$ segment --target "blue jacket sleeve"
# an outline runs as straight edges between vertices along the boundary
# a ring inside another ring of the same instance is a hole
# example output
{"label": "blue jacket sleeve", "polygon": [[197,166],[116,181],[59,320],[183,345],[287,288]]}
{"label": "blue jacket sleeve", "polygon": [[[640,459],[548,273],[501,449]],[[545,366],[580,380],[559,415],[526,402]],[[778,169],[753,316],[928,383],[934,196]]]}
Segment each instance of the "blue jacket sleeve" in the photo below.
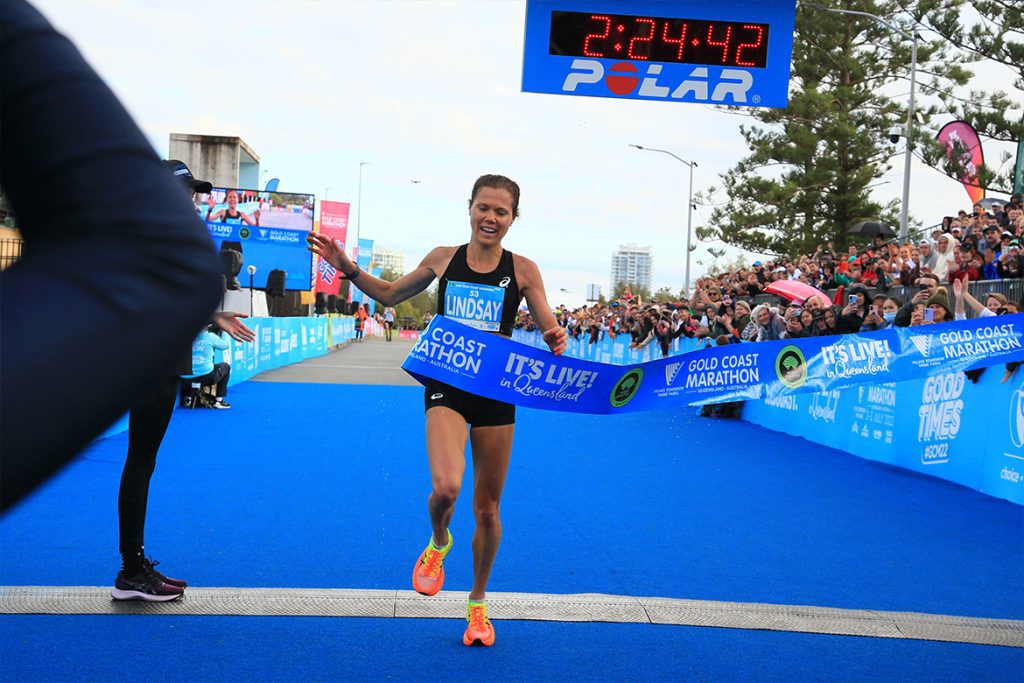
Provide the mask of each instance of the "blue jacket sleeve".
{"label": "blue jacket sleeve", "polygon": [[[195,214],[184,187],[172,178],[121,104],[73,46],[24,0],[0,0],[0,181],[25,240],[22,260],[0,275],[0,505],[4,510],[94,439],[183,354],[216,305],[222,292],[219,265],[210,237]],[[110,344],[111,339],[132,338],[130,346]]]}

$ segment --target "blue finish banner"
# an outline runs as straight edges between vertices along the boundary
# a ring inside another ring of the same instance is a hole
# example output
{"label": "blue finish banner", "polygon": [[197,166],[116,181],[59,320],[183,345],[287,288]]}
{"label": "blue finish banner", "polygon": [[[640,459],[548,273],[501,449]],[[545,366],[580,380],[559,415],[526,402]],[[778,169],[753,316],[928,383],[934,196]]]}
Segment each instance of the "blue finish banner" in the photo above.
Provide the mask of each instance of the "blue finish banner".
{"label": "blue finish banner", "polygon": [[570,2],[553,0],[527,0],[522,79],[523,92],[614,98],[783,108],[787,106],[796,11],[796,0],[574,0]]}
{"label": "blue finish banner", "polygon": [[742,400],[772,399],[797,393],[821,392],[857,384],[903,381],[1024,359],[1024,313],[908,328],[896,328],[872,333],[721,346],[640,364],[613,365],[559,356],[463,325],[445,317],[436,315],[402,366],[419,381],[430,378],[482,396],[526,407],[588,413],[607,413],[659,409]]}

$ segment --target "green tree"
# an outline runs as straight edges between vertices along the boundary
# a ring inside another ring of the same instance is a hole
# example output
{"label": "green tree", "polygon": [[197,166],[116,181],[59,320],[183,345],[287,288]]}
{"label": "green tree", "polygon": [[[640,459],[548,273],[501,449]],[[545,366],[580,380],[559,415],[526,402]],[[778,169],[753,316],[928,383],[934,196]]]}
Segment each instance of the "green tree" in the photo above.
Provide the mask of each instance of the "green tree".
{"label": "green tree", "polygon": [[[841,248],[848,244],[847,230],[859,220],[880,219],[891,224],[897,223],[897,201],[882,206],[870,198],[870,191],[888,169],[894,152],[883,133],[906,120],[906,102],[896,102],[886,95],[891,85],[910,78],[911,44],[904,37],[868,17],[831,13],[813,5],[801,5],[797,11],[788,109],[726,109],[752,117],[758,124],[740,126],[750,154],[722,176],[727,202],[714,210],[708,225],[696,228],[700,240],[720,241],[755,252],[794,255],[812,252],[819,243],[831,241]],[[948,42],[921,40],[918,50],[919,75],[926,72],[922,88],[966,82],[968,74],[961,67],[947,62]],[[890,17],[909,34],[912,19],[896,0],[845,0],[831,3],[833,7]],[[935,111],[931,107],[917,109],[926,121]]]}
{"label": "green tree", "polygon": [[[396,324],[403,325],[411,319],[417,327],[422,321],[424,314],[428,312],[432,314],[436,311],[437,297],[437,288],[435,284],[407,300],[399,303],[395,307]],[[387,281],[392,282],[400,278],[401,274],[391,269],[384,269],[380,277]],[[377,300],[376,305],[379,309],[383,309],[384,305]]]}
{"label": "green tree", "polygon": [[[996,83],[993,92],[973,91],[966,98],[958,93],[942,91],[936,93],[948,115],[940,121],[963,120],[973,125],[984,145],[985,140],[1011,145],[1018,144],[1024,132],[1019,116],[1007,117],[1007,111],[1020,112],[1024,98],[1024,4],[1014,0],[919,0],[916,11],[923,25],[939,34],[959,51],[961,61],[968,63],[987,62],[1004,66],[1012,77],[1001,83]],[[1012,156],[1004,150],[997,164],[987,163],[977,168],[977,182],[981,187],[1008,194],[1013,188],[1012,165],[1003,166]],[[924,130],[923,159],[956,180],[961,178],[960,154],[947,155],[945,149],[934,139],[936,131]]]}

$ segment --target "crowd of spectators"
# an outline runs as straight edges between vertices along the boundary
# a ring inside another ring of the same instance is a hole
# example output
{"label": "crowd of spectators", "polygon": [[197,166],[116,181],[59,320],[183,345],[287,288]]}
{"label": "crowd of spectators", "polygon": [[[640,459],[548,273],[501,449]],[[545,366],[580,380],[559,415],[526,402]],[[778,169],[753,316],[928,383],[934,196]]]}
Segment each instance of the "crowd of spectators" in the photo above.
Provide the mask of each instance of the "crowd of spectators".
{"label": "crowd of spectators", "polygon": [[[595,343],[603,338],[629,335],[631,348],[642,348],[656,341],[664,357],[668,355],[673,340],[681,336],[707,339],[708,345],[854,333],[968,318],[966,303],[975,315],[997,315],[1020,312],[1022,304],[996,291],[977,299],[969,293],[970,281],[1020,279],[1024,273],[1024,210],[1018,195],[1005,204],[974,205],[972,214],[964,210],[943,219],[942,224],[921,238],[905,243],[877,236],[870,243],[837,251],[831,243],[822,245],[811,255],[755,261],[751,267],[699,279],[692,297],[681,296],[671,301],[640,301],[627,290],[621,299],[569,310],[564,304],[555,309],[557,318],[573,338]],[[778,280],[800,281],[826,293],[794,304],[781,297],[765,296],[766,288]],[[527,330],[536,329],[529,312],[521,312],[517,325]]]}

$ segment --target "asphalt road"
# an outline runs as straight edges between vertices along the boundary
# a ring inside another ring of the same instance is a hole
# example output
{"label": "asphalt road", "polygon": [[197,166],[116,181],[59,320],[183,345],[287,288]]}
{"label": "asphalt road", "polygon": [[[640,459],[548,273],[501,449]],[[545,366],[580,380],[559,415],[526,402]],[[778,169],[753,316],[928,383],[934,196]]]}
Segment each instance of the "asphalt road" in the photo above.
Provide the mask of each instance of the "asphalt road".
{"label": "asphalt road", "polygon": [[393,342],[388,343],[377,337],[367,337],[360,341],[352,341],[345,346],[326,355],[259,374],[252,381],[379,385],[399,385],[418,386],[417,382],[401,369],[401,365],[415,342],[411,340],[399,340],[396,331]]}

